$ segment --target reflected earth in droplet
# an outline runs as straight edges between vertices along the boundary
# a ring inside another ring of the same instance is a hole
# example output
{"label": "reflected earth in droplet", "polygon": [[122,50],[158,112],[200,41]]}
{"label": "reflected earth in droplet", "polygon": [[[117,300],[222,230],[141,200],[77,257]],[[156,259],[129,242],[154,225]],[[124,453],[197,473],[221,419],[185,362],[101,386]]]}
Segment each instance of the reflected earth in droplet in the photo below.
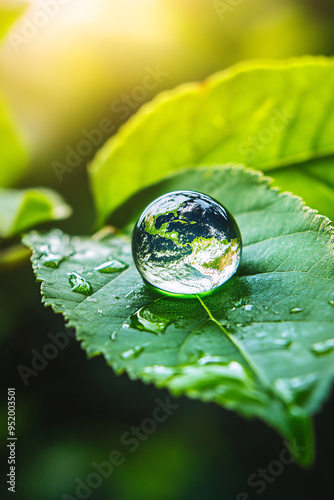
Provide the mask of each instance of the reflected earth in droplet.
{"label": "reflected earth in droplet", "polygon": [[146,208],[135,225],[132,242],[132,252],[135,263],[144,281],[163,292],[178,295],[189,295],[209,293],[219,287],[235,274],[240,262],[242,245],[240,231],[234,218],[220,203],[208,196],[194,191],[175,191],[159,197]]}

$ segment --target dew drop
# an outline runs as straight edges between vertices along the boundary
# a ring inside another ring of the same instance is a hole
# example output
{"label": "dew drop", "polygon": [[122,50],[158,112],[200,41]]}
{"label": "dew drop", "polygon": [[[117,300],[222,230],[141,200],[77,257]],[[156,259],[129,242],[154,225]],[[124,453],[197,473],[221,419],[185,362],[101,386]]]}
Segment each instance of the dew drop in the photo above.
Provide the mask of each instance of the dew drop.
{"label": "dew drop", "polygon": [[189,354],[187,358],[187,363],[191,364],[198,361],[199,360],[205,356],[205,352],[199,350]]}
{"label": "dew drop", "polygon": [[303,375],[290,379],[277,379],[274,384],[275,388],[280,394],[283,399],[288,403],[291,404],[299,400],[305,400],[310,392],[312,390],[318,379],[317,374],[313,373]]}
{"label": "dew drop", "polygon": [[175,370],[176,369],[161,365],[152,365],[154,366],[150,366],[143,368],[143,372],[147,374],[152,374],[156,376],[159,375],[170,377],[175,374]]}
{"label": "dew drop", "polygon": [[333,351],[334,349],[334,338],[319,342],[312,345],[311,350],[314,354],[319,355],[327,354]]}
{"label": "dew drop", "polygon": [[227,281],[237,270],[240,260],[242,243],[239,229],[232,215],[219,203],[206,195],[192,191],[175,191],[164,195],[152,202],[143,212],[136,224],[134,229],[132,243],[132,251],[135,264],[145,282],[149,284],[163,292],[178,295],[185,295],[204,294],[213,291]]}
{"label": "dew drop", "polygon": [[304,311],[304,308],[296,307],[294,307],[290,309],[290,313],[294,314],[299,313]]}
{"label": "dew drop", "polygon": [[103,310],[102,309],[98,309],[98,313],[101,315],[103,312]]}
{"label": "dew drop", "polygon": [[137,346],[133,348],[126,351],[121,354],[121,357],[124,359],[131,359],[136,358],[143,352],[145,348],[141,346]]}
{"label": "dew drop", "polygon": [[113,332],[112,333],[110,336],[111,340],[114,341],[115,341],[118,335],[118,331],[117,330]]}
{"label": "dew drop", "polygon": [[328,303],[329,305],[334,306],[334,300],[329,300]]}
{"label": "dew drop", "polygon": [[254,305],[248,304],[244,306],[245,311],[252,311],[253,307],[253,306]]}
{"label": "dew drop", "polygon": [[215,356],[207,355],[203,352],[202,354],[203,355],[198,358],[197,363],[198,365],[203,366],[211,364],[221,363],[226,364],[227,362],[225,357],[219,356]]}
{"label": "dew drop", "polygon": [[40,257],[40,261],[44,266],[52,268],[58,268],[60,264],[65,258],[63,255],[58,254],[48,253],[47,255],[43,255]]}
{"label": "dew drop", "polygon": [[154,313],[150,310],[149,306],[144,306],[137,311],[131,316],[129,321],[128,326],[134,329],[142,331],[146,331],[155,334],[160,334],[164,333],[167,327],[171,322],[170,318],[163,317]]}
{"label": "dew drop", "polygon": [[289,347],[292,343],[293,342],[289,339],[284,338],[280,339],[273,339],[272,342],[275,346],[276,345],[284,347]]}
{"label": "dew drop", "polygon": [[109,274],[120,272],[128,268],[128,265],[116,259],[112,259],[99,265],[94,268],[94,271],[99,271],[97,272]]}
{"label": "dew drop", "polygon": [[49,244],[44,244],[40,246],[38,250],[39,254],[39,259],[41,263],[47,267],[54,268],[58,268],[61,262],[72,255],[74,252],[72,248],[68,248],[65,250],[68,244],[68,241],[63,241],[63,239],[58,236],[55,231],[49,239]]}
{"label": "dew drop", "polygon": [[92,294],[93,290],[91,285],[89,281],[88,281],[79,274],[76,272],[71,272],[73,273],[68,273],[68,279],[73,291],[77,293],[81,293],[88,296]]}

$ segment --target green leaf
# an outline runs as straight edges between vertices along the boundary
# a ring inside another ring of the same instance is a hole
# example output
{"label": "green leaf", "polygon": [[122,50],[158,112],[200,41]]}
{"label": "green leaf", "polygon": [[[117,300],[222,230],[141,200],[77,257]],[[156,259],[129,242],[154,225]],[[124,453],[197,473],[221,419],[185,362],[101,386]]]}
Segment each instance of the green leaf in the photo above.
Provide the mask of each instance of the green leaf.
{"label": "green leaf", "polygon": [[44,188],[35,188],[33,189],[24,189],[20,190],[8,189],[0,189],[0,237],[10,237],[40,223],[52,220],[57,220],[67,218],[71,213],[71,209],[64,201],[62,197],[52,190]]}
{"label": "green leaf", "polygon": [[98,224],[102,223],[112,211],[137,190],[158,181],[170,173],[178,169],[231,162],[240,163],[268,172],[283,187],[303,197],[307,203],[334,219],[334,119],[333,106],[334,84],[334,60],[317,57],[307,57],[288,61],[256,62],[238,65],[215,75],[202,83],[184,85],[172,91],[161,94],[153,102],[146,105],[100,150],[90,167],[90,175],[98,216]]}
{"label": "green leaf", "polygon": [[8,105],[5,98],[0,91],[0,162],[0,187],[5,187],[13,185],[25,174],[29,163],[30,155],[27,145],[22,137],[14,120],[8,108]]}
{"label": "green leaf", "polygon": [[[13,185],[25,174],[30,160],[30,153],[28,145],[21,132],[9,108],[7,100],[0,89],[0,157],[1,161],[0,168],[0,187],[5,187]],[[22,14],[27,7],[27,3],[9,7],[0,6],[0,44],[7,33],[13,24]]]}
{"label": "green leaf", "polygon": [[[217,293],[202,300],[161,297],[144,286],[131,258],[130,242],[126,237],[114,235],[99,241],[86,238],[71,238],[59,232],[29,234],[23,242],[33,250],[32,262],[38,281],[42,281],[41,289],[44,303],[64,315],[69,325],[76,328],[78,338],[90,357],[102,353],[117,373],[127,372],[131,378],[154,383],[159,387],[166,387],[175,395],[182,394],[205,401],[213,401],[248,417],[259,417],[279,431],[289,442],[300,464],[310,463],[313,456],[311,416],[328,395],[334,372],[333,324],[334,308],[331,302],[334,298],[333,231],[328,220],[305,206],[300,198],[270,188],[268,179],[258,173],[235,166],[222,168],[197,169],[183,172],[168,179],[155,187],[155,195],[174,189],[201,190],[222,202],[235,215],[245,244],[239,273]],[[75,272],[90,284],[92,295],[72,291],[68,277]],[[113,258],[128,266],[118,273],[101,274],[101,264]],[[57,254],[62,258],[58,268],[45,266],[46,248],[50,254]],[[324,353],[319,353],[319,345],[324,347]]]}

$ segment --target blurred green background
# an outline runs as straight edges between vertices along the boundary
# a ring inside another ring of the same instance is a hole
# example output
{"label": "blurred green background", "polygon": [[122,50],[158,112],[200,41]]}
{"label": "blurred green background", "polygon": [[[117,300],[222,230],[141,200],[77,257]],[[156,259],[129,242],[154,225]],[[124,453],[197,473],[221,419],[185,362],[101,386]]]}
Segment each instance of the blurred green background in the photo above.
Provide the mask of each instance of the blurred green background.
{"label": "blurred green background", "polygon": [[[239,61],[262,58],[280,59],[308,54],[332,55],[334,51],[333,15],[334,5],[331,0],[221,0],[122,0],[38,0],[27,2],[27,8],[5,37],[0,50],[0,90],[22,137],[28,160],[16,175],[14,165],[10,183],[12,187],[48,186],[60,192],[74,209],[72,217],[56,225],[72,234],[91,233],[94,214],[85,167],[94,155],[93,147],[61,181],[55,173],[55,163],[64,164],[69,151],[75,151],[87,134],[100,127],[101,120],[109,119],[113,127],[95,142],[102,143],[145,102],[161,91],[191,80],[198,80]],[[76,478],[84,479],[93,471],[91,463],[106,460],[112,449],[120,449],[127,460],[89,497],[96,499],[146,500],[235,499],[244,491],[252,500],[259,496],[247,483],[248,477],[276,460],[283,448],[282,439],[260,422],[245,420],[220,408],[181,398],[179,408],[132,454],[119,442],[122,434],[152,415],[157,397],[165,400],[167,392],[129,380],[127,376],[116,377],[100,356],[88,361],[74,338],[38,375],[30,377],[26,387],[17,371],[17,365],[31,366],[33,348],[40,353],[49,341],[47,334],[64,331],[63,319],[44,307],[28,261],[19,267],[1,273],[0,306],[0,328],[5,376],[0,411],[2,416],[1,436],[6,439],[6,387],[17,387],[17,498],[54,500],[66,493],[75,497]],[[283,497],[299,500],[325,496],[334,464],[331,454],[334,438],[330,432],[334,415],[334,402],[329,400],[321,414],[316,417],[317,461],[310,471],[301,470],[293,464],[286,466],[260,496],[275,500]],[[157,85],[143,86],[152,71],[162,72]],[[20,2],[0,1],[0,8],[16,7]],[[8,454],[3,447],[4,460]]]}

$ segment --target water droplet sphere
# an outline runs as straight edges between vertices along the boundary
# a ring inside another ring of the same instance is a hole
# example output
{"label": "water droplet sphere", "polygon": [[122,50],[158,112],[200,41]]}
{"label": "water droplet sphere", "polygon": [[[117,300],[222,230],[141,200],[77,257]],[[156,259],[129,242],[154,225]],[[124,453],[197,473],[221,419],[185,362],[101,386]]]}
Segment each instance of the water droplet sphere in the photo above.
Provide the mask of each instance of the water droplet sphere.
{"label": "water droplet sphere", "polygon": [[132,251],[135,264],[144,281],[161,291],[168,294],[179,295],[190,295],[210,293],[227,281],[237,270],[240,261],[242,245],[240,232],[236,221],[226,208],[209,196],[193,191],[174,191],[161,196],[148,205],[139,218],[134,228],[132,242]]}

